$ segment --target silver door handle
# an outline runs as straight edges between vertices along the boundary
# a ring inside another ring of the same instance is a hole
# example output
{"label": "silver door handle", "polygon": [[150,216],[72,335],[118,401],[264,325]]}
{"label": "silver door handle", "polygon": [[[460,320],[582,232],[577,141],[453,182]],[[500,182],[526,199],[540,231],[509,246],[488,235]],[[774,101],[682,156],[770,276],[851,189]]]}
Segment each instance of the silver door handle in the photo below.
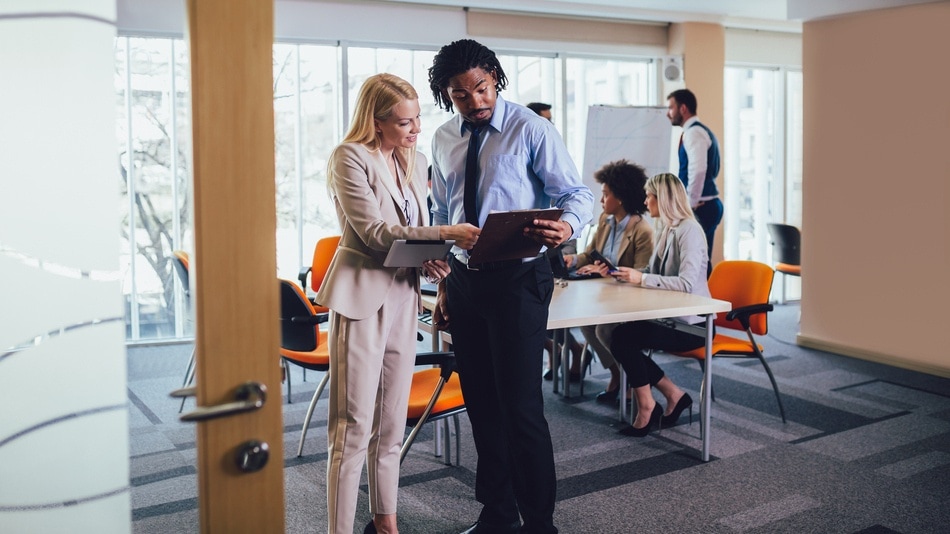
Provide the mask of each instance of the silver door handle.
{"label": "silver door handle", "polygon": [[[266,386],[258,382],[249,381],[235,388],[234,395],[235,401],[219,405],[200,407],[179,417],[181,422],[197,422],[256,410],[262,407],[266,401]],[[194,394],[194,388],[184,388],[186,389],[173,391],[171,396],[189,396]]]}

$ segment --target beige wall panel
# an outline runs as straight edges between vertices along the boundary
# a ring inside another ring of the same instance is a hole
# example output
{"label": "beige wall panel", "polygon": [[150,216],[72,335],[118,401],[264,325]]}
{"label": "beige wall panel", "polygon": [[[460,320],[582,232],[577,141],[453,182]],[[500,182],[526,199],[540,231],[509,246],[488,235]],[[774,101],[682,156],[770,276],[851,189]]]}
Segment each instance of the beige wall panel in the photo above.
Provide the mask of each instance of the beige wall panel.
{"label": "beige wall panel", "polygon": [[667,42],[667,25],[658,24],[596,20],[581,20],[562,17],[550,17],[534,15],[523,15],[473,11],[468,11],[467,16],[467,31],[469,35],[490,37],[527,39],[531,40],[612,43],[628,45],[665,46]]}
{"label": "beige wall panel", "polygon": [[738,29],[725,29],[725,55],[726,61],[732,64],[743,64],[790,67],[800,67],[802,63],[802,37],[801,33],[781,32],[774,32]]}
{"label": "beige wall panel", "polygon": [[941,332],[950,316],[946,308],[950,292],[947,249],[950,236],[947,213],[950,208],[950,171],[942,160],[950,139],[950,73],[946,66],[946,51],[950,49],[950,4],[945,2],[862,13],[804,24],[804,145],[803,286],[800,343],[949,376],[950,364],[942,347]]}

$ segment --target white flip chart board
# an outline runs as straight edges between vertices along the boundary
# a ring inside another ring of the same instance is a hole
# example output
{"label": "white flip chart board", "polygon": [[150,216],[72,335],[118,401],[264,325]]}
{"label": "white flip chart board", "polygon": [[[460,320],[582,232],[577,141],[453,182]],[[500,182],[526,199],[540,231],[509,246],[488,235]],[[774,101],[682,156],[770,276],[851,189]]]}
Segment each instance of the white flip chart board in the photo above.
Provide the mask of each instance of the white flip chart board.
{"label": "white flip chart board", "polygon": [[601,210],[599,201],[601,187],[593,178],[594,172],[607,163],[621,159],[626,159],[643,167],[648,177],[661,173],[672,171],[672,126],[666,115],[667,107],[632,106],[628,107],[598,105],[589,107],[586,135],[583,174],[584,183],[590,187],[595,196],[594,217],[592,222],[596,224]]}

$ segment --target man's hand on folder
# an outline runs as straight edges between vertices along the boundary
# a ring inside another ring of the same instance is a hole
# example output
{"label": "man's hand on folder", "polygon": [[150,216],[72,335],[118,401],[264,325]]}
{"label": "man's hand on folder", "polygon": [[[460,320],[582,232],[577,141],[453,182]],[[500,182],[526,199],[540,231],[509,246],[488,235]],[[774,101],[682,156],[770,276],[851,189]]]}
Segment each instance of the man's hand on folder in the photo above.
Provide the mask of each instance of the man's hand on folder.
{"label": "man's hand on folder", "polygon": [[440,226],[440,239],[454,240],[457,247],[468,250],[473,248],[481,231],[481,229],[468,223]]}
{"label": "man's hand on folder", "polygon": [[562,220],[556,220],[534,219],[532,227],[525,227],[524,232],[525,235],[550,248],[554,248],[566,241],[573,235],[573,230],[569,223]]}

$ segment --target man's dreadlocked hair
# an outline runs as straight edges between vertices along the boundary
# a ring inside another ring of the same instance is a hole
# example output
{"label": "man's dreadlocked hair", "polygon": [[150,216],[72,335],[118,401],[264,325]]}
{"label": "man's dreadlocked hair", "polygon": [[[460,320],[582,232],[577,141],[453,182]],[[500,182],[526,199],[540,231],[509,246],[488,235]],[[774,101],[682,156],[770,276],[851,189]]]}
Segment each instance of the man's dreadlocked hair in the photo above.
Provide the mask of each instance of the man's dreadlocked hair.
{"label": "man's dreadlocked hair", "polygon": [[497,92],[501,92],[507,85],[507,78],[494,52],[478,42],[468,39],[463,39],[451,43],[442,47],[434,57],[433,64],[429,69],[429,84],[436,104],[441,108],[449,112],[453,112],[453,104],[446,91],[450,78],[466,72],[474,68],[481,68],[487,72],[493,73],[496,81],[495,88]]}

